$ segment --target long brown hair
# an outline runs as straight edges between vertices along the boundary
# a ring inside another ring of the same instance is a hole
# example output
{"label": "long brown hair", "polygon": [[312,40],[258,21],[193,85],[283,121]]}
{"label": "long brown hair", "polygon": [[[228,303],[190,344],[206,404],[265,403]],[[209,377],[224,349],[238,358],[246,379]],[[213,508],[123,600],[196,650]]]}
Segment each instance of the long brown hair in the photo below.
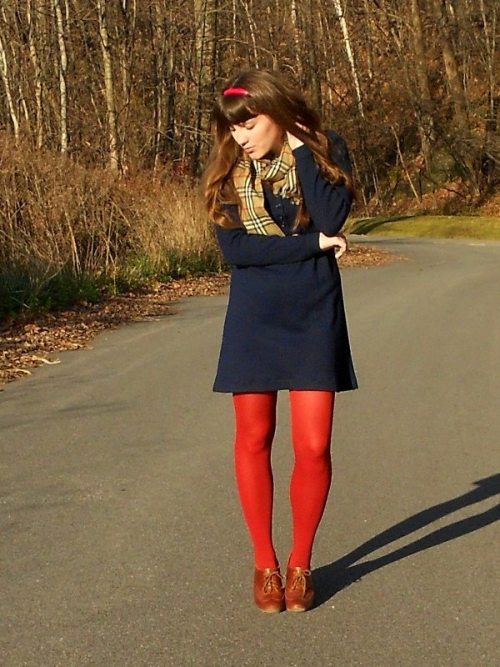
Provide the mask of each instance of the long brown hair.
{"label": "long brown hair", "polygon": [[[281,79],[277,73],[265,70],[249,69],[241,72],[227,81],[216,101],[213,112],[215,124],[215,143],[207,163],[202,179],[202,190],[210,220],[223,227],[232,227],[236,225],[223,210],[222,205],[229,203],[240,203],[231,178],[232,170],[243,154],[243,150],[232,137],[230,130],[232,125],[242,123],[259,114],[267,115],[284,130],[296,136],[310,148],[322,174],[328,180],[335,184],[344,184],[354,195],[354,189],[351,176],[334,163],[329,155],[329,139],[321,127],[320,118],[316,112],[309,107],[303,95]],[[294,230],[300,225],[307,227],[310,222],[302,197],[302,203],[299,208],[294,225]],[[248,91],[250,95],[233,95],[223,96],[222,91],[230,87],[242,87]]]}

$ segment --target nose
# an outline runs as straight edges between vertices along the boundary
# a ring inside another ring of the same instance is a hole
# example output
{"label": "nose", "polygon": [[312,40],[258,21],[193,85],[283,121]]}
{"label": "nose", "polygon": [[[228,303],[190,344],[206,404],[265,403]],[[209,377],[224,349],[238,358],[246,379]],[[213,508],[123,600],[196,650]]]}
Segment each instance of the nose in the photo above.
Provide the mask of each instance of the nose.
{"label": "nose", "polygon": [[235,140],[240,146],[244,148],[248,143],[248,135],[244,128],[237,128],[234,132],[233,136]]}

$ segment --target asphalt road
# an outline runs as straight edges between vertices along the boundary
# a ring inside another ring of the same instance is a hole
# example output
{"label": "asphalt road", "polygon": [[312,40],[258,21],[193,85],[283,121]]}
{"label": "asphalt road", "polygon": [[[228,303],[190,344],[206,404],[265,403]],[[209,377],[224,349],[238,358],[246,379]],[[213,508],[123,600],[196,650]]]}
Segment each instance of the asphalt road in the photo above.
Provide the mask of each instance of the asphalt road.
{"label": "asphalt road", "polygon": [[[317,539],[313,564],[319,604],[307,614],[263,615],[251,602],[252,559],[250,545],[237,500],[232,469],[233,414],[230,395],[211,393],[227,297],[196,297],[179,302],[177,314],[151,322],[137,323],[98,336],[91,350],[60,353],[61,365],[38,368],[32,377],[9,384],[0,395],[1,533],[0,663],[4,666],[202,666],[469,667],[500,665],[499,625],[500,359],[500,244],[462,241],[384,240],[381,245],[409,258],[383,267],[344,270],[343,279],[351,341],[360,390],[337,396],[333,443],[334,483]],[[279,392],[278,424],[273,457],[275,469],[275,537],[280,560],[285,564],[290,544],[288,481],[292,462],[289,438],[288,392]]]}

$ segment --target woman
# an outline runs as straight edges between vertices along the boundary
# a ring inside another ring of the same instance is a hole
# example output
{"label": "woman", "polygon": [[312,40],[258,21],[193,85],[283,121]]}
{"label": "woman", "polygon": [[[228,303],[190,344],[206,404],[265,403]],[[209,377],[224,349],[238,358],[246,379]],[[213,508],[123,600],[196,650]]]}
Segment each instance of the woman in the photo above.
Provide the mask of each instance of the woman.
{"label": "woman", "polygon": [[[232,265],[231,285],[214,391],[232,393],[235,415],[235,472],[242,509],[254,547],[254,601],[264,612],[305,611],[313,605],[314,593],[310,567],[313,542],[325,506],[331,482],[330,446],[335,392],[356,389],[357,383],[352,363],[340,279],[334,248],[345,249],[345,238],[337,236],[348,215],[353,197],[350,161],[344,141],[333,130],[322,131],[318,115],[308,106],[303,95],[270,71],[247,70],[229,80],[217,100],[215,111],[216,141],[203,178],[204,198],[225,260]],[[275,430],[277,391],[283,388],[289,390],[295,463],[289,487],[293,521],[293,545],[286,569],[286,587],[283,583],[272,539],[273,478],[271,464],[271,446]]]}

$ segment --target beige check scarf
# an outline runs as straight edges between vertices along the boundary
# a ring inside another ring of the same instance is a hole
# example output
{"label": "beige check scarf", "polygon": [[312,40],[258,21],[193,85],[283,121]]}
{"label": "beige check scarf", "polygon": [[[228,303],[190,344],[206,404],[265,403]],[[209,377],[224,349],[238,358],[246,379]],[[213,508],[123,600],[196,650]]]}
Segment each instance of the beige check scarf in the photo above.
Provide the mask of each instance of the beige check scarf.
{"label": "beige check scarf", "polygon": [[273,159],[253,160],[247,156],[240,159],[235,166],[232,176],[236,191],[241,199],[241,219],[248,233],[253,234],[275,235],[284,236],[284,233],[267,212],[264,205],[264,196],[263,181],[270,183],[273,194],[288,198],[298,205],[301,201],[301,194],[299,189],[294,157],[288,141],[285,139],[280,155]]}

